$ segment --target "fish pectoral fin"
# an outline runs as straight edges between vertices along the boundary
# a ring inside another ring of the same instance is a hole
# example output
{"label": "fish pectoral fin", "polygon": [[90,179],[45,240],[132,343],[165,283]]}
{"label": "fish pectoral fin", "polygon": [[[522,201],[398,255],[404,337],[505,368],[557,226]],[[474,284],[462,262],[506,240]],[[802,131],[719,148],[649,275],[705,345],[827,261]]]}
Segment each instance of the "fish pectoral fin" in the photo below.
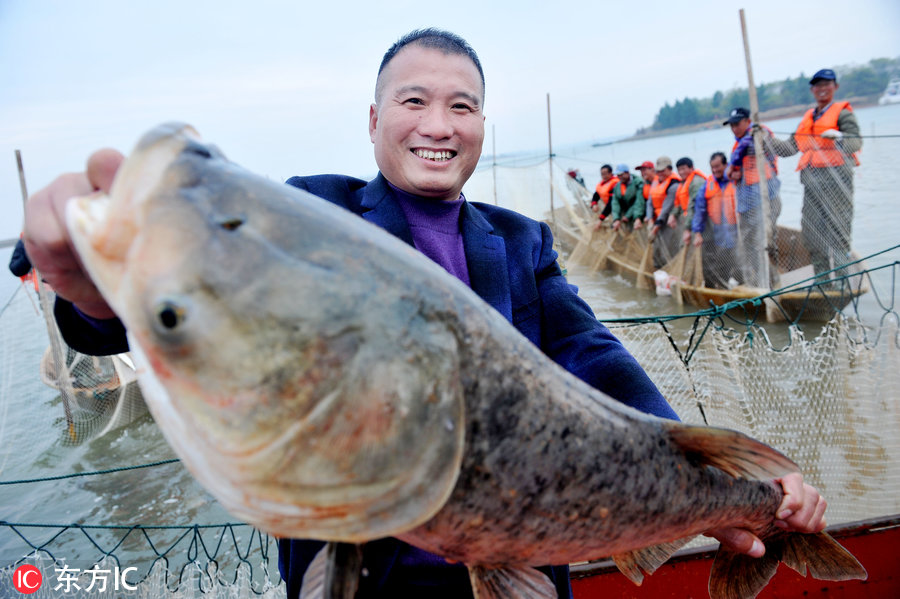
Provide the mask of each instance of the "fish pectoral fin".
{"label": "fish pectoral fin", "polygon": [[766,553],[762,558],[756,558],[722,549],[718,550],[710,574],[709,589],[710,599],[748,599],[756,596],[775,574],[780,561],[805,577],[808,573],[815,579],[837,581],[868,578],[866,570],[849,552],[825,532],[814,534],[788,533],[765,539]]}
{"label": "fish pectoral fin", "polygon": [[676,422],[665,422],[663,425],[669,436],[685,453],[688,458],[697,463],[715,467],[734,477],[761,480],[777,478],[800,471],[796,463],[776,450],[742,433],[732,430],[720,428],[686,425]]}
{"label": "fish pectoral fin", "polygon": [[611,556],[611,558],[621,573],[638,586],[643,583],[644,573],[652,574],[678,550],[695,537],[688,537],[670,542],[664,543],[625,553]]}
{"label": "fish pectoral fin", "polygon": [[551,580],[543,573],[531,567],[501,567],[495,568],[484,566],[468,566],[469,574],[475,599],[506,599],[513,597],[520,599],[555,599],[558,595],[555,587]]}
{"label": "fish pectoral fin", "polygon": [[362,570],[362,546],[353,544],[329,542],[316,555],[304,574],[299,597],[303,599],[353,599],[359,586],[359,580]]}

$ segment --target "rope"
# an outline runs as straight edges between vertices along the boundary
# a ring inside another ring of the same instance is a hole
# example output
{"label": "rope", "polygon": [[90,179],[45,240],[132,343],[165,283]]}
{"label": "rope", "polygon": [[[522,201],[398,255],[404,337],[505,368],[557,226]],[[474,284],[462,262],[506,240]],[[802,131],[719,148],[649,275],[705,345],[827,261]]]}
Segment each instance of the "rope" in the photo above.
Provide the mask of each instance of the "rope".
{"label": "rope", "polygon": [[74,473],[50,477],[4,481],[0,481],[0,485],[6,485],[21,484],[51,481],[104,474],[147,468],[175,463],[181,461],[176,458],[143,464],[95,471]]}

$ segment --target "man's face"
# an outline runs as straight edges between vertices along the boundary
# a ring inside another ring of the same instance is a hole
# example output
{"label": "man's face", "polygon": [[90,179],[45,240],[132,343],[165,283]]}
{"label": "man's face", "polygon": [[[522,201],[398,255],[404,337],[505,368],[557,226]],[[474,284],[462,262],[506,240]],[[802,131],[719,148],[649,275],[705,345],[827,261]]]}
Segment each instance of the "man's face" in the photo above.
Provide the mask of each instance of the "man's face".
{"label": "man's face", "polygon": [[679,175],[683,180],[692,172],[693,168],[686,165],[687,164],[683,164],[676,167]]}
{"label": "man's face", "polygon": [[710,164],[711,171],[713,175],[716,179],[721,179],[723,176],[726,169],[726,165],[724,161],[718,156],[711,159]]}
{"label": "man's face", "polygon": [[600,171],[601,175],[601,179],[604,183],[605,182],[612,178],[612,171],[609,169],[603,168],[602,167]]}
{"label": "man's face", "polygon": [[819,106],[824,106],[832,102],[834,94],[839,87],[835,80],[818,80],[815,84],[811,85],[811,91],[816,101]]}
{"label": "man's face", "polygon": [[438,50],[412,44],[399,51],[381,73],[378,81],[376,103],[370,106],[369,130],[377,165],[387,180],[408,193],[443,200],[455,200],[475,168],[480,156],[484,137],[483,90],[480,75],[474,63],[466,55],[446,54]]}
{"label": "man's face", "polygon": [[745,118],[738,122],[730,125],[732,131],[736,138],[743,137],[750,125],[750,118]]}
{"label": "man's face", "polygon": [[641,173],[642,177],[646,182],[651,183],[655,180],[656,174],[653,168],[649,167],[641,167]]}
{"label": "man's face", "polygon": [[672,171],[672,167],[667,167],[660,170],[655,171],[657,179],[662,182],[670,175]]}
{"label": "man's face", "polygon": [[631,180],[631,176],[629,172],[623,172],[618,175],[619,180],[627,186]]}

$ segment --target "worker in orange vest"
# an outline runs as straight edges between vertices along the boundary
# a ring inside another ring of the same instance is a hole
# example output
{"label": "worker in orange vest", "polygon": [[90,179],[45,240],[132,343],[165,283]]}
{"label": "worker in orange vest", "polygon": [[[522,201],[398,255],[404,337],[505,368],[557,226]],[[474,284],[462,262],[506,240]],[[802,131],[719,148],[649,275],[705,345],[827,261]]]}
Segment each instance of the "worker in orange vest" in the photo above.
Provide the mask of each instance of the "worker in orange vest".
{"label": "worker in orange vest", "polygon": [[676,191],[675,206],[669,218],[671,226],[677,226],[683,221],[683,244],[688,244],[690,240],[690,230],[695,204],[695,197],[698,190],[706,181],[706,176],[700,169],[695,169],[692,159],[688,157],[682,157],[676,163],[676,168],[681,181]]}
{"label": "worker in orange vest", "polygon": [[803,241],[808,251],[816,274],[827,272],[849,262],[853,212],[853,168],[859,164],[857,154],[862,146],[858,122],[848,101],[834,101],[834,96],[839,87],[834,70],[821,68],[810,80],[810,88],[817,105],[806,112],[796,130],[787,140],[774,140],[773,147],[779,156],[788,156],[802,152],[797,168],[804,191],[801,225]]}
{"label": "worker in orange vest", "polygon": [[704,286],[716,288],[729,288],[737,285],[742,279],[741,269],[737,259],[737,230],[736,185],[726,174],[727,160],[723,152],[715,152],[710,159],[711,174],[703,183],[696,193],[694,200],[694,208],[690,229],[693,234],[693,245],[703,248],[703,262]]}
{"label": "worker in orange vest", "polygon": [[598,227],[607,217],[611,212],[612,207],[610,201],[615,184],[619,182],[618,177],[614,176],[612,166],[607,163],[600,167],[601,181],[597,184],[596,189],[591,199],[591,209],[598,213],[599,218]]}
{"label": "worker in orange vest", "polygon": [[[774,243],[777,219],[781,212],[780,183],[778,176],[777,158],[768,141],[772,138],[772,131],[765,127],[751,122],[749,110],[741,106],[733,109],[723,125],[729,125],[735,137],[729,164],[726,174],[736,180],[736,197],[740,245],[738,257],[744,270],[744,282],[755,287],[767,287],[774,281],[775,267],[765,262],[775,262],[776,256]],[[753,134],[758,127],[767,133],[764,142],[764,169],[767,186],[768,202],[764,210],[761,202],[760,179],[757,163]],[[769,269],[770,280],[765,280],[765,266]],[[764,223],[764,213],[768,220]]]}

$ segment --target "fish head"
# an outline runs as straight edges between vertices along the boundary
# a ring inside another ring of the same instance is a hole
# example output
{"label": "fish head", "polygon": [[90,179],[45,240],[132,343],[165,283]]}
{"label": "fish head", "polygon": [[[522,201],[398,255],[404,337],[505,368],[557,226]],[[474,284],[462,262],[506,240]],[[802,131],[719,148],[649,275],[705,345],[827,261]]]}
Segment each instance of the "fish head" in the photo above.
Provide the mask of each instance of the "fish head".
{"label": "fish head", "polygon": [[72,200],[67,207],[67,226],[82,263],[126,328],[144,397],[162,432],[189,470],[231,513],[266,531],[281,536],[355,542],[394,535],[424,522],[440,509],[454,486],[462,458],[464,413],[455,335],[442,319],[423,314],[423,304],[401,279],[406,260],[416,260],[410,248],[352,214],[298,189],[249,173],[229,161],[188,126],[169,123],[147,133],[121,167],[108,195],[96,194]]}

